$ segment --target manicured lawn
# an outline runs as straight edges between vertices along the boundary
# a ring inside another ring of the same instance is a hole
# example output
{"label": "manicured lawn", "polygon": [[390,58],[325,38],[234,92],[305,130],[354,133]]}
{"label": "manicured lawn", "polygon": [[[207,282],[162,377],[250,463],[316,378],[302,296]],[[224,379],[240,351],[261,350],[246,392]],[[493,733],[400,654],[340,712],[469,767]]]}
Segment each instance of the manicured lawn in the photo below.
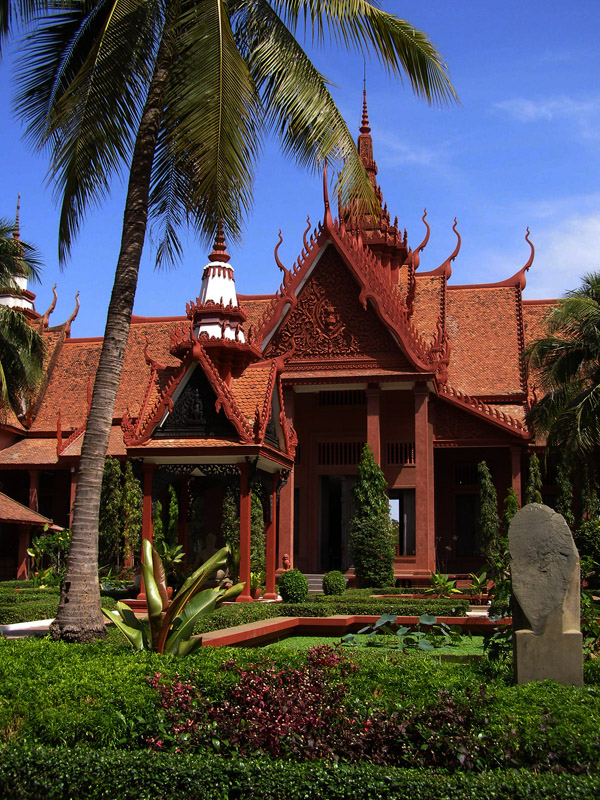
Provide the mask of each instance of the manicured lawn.
{"label": "manicured lawn", "polygon": [[[279,649],[288,649],[296,651],[305,651],[317,646],[325,645],[341,647],[348,656],[357,650],[387,650],[392,653],[399,651],[394,647],[395,637],[385,635],[376,637],[375,641],[369,639],[367,635],[357,635],[356,638],[359,643],[359,648],[341,644],[341,638],[301,636],[291,636],[272,644],[266,645],[262,649],[268,652]],[[482,656],[483,652],[483,644],[484,638],[479,636],[464,637],[459,645],[437,648],[433,651],[413,653],[425,656],[432,657],[443,655],[453,655],[457,656],[472,655]]]}

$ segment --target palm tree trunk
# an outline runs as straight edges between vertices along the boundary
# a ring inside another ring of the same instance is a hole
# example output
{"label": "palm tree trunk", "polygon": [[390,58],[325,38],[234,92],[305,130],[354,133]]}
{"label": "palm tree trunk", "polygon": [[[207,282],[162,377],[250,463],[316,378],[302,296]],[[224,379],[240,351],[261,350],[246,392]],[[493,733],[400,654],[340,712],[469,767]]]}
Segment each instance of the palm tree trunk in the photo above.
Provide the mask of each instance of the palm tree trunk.
{"label": "palm tree trunk", "polygon": [[114,408],[129,331],[146,228],[152,164],[162,113],[164,91],[168,75],[168,49],[163,37],[158,53],[155,70],[140,123],[132,158],[123,223],[121,246],[107,318],[104,338],[82,447],[73,515],[71,546],[57,617],[51,628],[53,638],[81,642],[92,641],[105,635],[104,619],[101,611],[98,576],[98,522],[103,469],[113,417]]}

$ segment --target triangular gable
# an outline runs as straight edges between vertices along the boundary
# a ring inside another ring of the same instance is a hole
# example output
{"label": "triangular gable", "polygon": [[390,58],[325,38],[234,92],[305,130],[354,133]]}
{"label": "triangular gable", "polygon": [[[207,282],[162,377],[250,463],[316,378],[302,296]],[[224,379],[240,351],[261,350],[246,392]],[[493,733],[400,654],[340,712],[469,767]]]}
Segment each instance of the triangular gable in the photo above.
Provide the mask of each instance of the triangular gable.
{"label": "triangular gable", "polygon": [[[326,215],[325,224],[320,226],[308,242],[304,240],[305,248],[293,269],[289,270],[279,264],[284,274],[282,285],[263,315],[255,335],[266,354],[279,347],[274,342],[286,338],[278,335],[298,303],[305,287],[322,259],[329,258],[328,251],[332,246],[358,286],[358,301],[365,310],[370,307],[393,341],[397,352],[401,352],[414,372],[444,375],[447,364],[447,336],[440,325],[438,340],[428,343],[418,332],[412,322],[410,312],[401,293],[391,285],[381,266],[360,240],[347,233],[343,225],[333,221]],[[336,332],[340,343],[344,333],[339,328]],[[321,316],[325,329],[329,322]],[[331,322],[335,326],[336,321],[332,318]]]}
{"label": "triangular gable", "polygon": [[359,300],[361,288],[334,246],[327,246],[318,262],[299,292],[296,303],[283,320],[265,350],[265,355],[269,357],[277,356],[295,349],[290,361],[307,360],[320,360],[334,358],[358,360],[362,358],[379,359],[394,355],[397,369],[413,371],[413,366],[405,356],[387,327],[383,323],[371,305],[364,309]]}
{"label": "triangular gable", "polygon": [[187,374],[178,387],[172,408],[166,412],[165,418],[153,432],[153,438],[201,437],[208,438],[237,438],[237,431],[225,413],[222,405],[217,403],[217,395],[211,383],[199,365],[193,364],[189,369]]}
{"label": "triangular gable", "polygon": [[[184,435],[206,438],[202,431],[210,428],[220,431],[215,438],[235,438],[243,442],[252,441],[252,432],[230,389],[224,382],[200,342],[196,339],[191,353],[186,356],[180,368],[173,374],[150,410],[134,421],[128,412],[123,417],[122,423],[124,443],[128,446],[141,444],[153,436],[176,438],[180,435],[174,432],[185,423],[190,424]],[[156,373],[153,368],[151,382],[155,380]],[[177,404],[178,410],[172,417]],[[167,429],[170,433],[161,433]]]}

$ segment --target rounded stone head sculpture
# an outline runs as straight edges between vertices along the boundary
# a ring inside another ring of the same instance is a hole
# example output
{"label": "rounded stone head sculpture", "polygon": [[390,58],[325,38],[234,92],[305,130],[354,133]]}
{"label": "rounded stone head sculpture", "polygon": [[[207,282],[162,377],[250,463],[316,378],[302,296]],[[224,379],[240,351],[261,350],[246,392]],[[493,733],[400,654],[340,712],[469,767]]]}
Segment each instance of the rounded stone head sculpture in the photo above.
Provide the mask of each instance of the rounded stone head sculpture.
{"label": "rounded stone head sculpture", "polygon": [[549,617],[558,609],[562,608],[565,615],[570,616],[570,602],[566,603],[575,590],[577,609],[572,609],[578,621],[563,619],[563,631],[570,626],[570,622],[578,625],[579,556],[570,530],[563,517],[545,505],[534,503],[526,506],[516,514],[510,525],[509,540],[513,594],[532,632],[538,635],[544,634]]}

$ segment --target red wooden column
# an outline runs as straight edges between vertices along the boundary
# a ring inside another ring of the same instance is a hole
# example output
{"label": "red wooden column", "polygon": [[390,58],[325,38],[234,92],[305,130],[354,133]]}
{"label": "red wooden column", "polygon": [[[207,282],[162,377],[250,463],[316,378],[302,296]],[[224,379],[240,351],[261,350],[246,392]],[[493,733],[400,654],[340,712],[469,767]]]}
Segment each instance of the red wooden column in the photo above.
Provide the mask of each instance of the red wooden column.
{"label": "red wooden column", "polygon": [[156,468],[156,464],[144,462],[142,467],[143,479],[143,495],[142,518],[142,539],[148,539],[151,543],[153,540],[152,502],[152,489],[153,475]]}
{"label": "red wooden column", "polygon": [[250,561],[251,527],[251,493],[249,483],[249,466],[246,462],[238,465],[240,473],[240,554],[239,577],[240,581],[245,583],[242,594],[237,597],[237,602],[247,602],[252,601],[250,590]]}
{"label": "red wooden column", "polygon": [[369,384],[366,394],[367,400],[367,442],[374,455],[375,462],[381,466],[380,422],[380,386],[373,384]]}
{"label": "red wooden column", "polygon": [[264,596],[264,600],[276,600],[277,596],[275,589],[276,557],[277,504],[277,491],[279,480],[279,473],[275,472],[272,476],[271,499],[270,497],[271,509],[271,513],[269,522],[266,532],[266,590]]}
{"label": "red wooden column", "polygon": [[[155,464],[144,462],[142,466],[143,482],[142,529],[142,540],[147,539],[151,542],[153,541],[152,502],[152,481],[154,472],[156,468]],[[143,576],[140,582],[140,592],[137,598],[139,600],[146,600]],[[126,563],[125,566],[129,567],[133,566],[133,555],[130,559],[131,563]]]}
{"label": "red wooden column", "polygon": [[29,498],[28,502],[29,508],[38,513],[39,507],[38,499],[39,485],[39,470],[28,470],[29,474]]}
{"label": "red wooden column", "polygon": [[[283,559],[286,554],[289,558],[289,565],[292,569],[294,564],[294,471],[292,469],[285,483],[281,488],[279,494],[279,513],[278,542],[279,562],[276,567],[279,572],[283,571]],[[295,396],[293,391],[287,391],[284,396],[285,413],[288,420],[292,423],[295,411],[294,404]]]}
{"label": "red wooden column", "polygon": [[24,580],[28,578],[28,557],[27,550],[30,546],[31,540],[31,526],[27,525],[19,526],[17,564],[17,580]]}
{"label": "red wooden column", "polygon": [[511,460],[512,487],[518,497],[519,507],[522,503],[522,486],[521,463],[522,447],[510,447]]}
{"label": "red wooden column", "polygon": [[78,476],[78,471],[76,467],[71,467],[70,478],[70,488],[69,511],[69,526],[72,527],[73,517],[73,511],[76,493]]}
{"label": "red wooden column", "polygon": [[414,390],[415,412],[415,514],[416,570],[425,574],[435,571],[435,534],[434,501],[433,446],[433,432],[429,417],[429,389],[425,383],[416,383]]}

